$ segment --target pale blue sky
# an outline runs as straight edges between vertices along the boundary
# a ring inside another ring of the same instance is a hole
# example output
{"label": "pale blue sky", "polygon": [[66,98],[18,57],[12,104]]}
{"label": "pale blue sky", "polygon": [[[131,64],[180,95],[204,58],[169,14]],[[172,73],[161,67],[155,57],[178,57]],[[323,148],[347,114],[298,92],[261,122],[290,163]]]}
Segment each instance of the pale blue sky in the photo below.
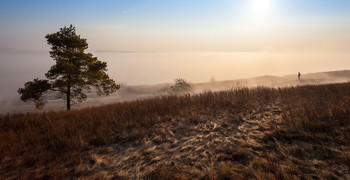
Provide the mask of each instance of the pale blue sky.
{"label": "pale blue sky", "polygon": [[[23,1],[15,0],[1,0],[0,5],[0,48],[4,49],[9,48],[32,50],[45,50],[46,45],[43,38],[45,34],[55,32],[61,27],[72,24],[77,27],[78,32],[92,42],[91,46],[95,50],[108,50],[163,51],[167,50],[190,51],[234,51],[263,49],[267,47],[276,46],[276,42],[264,43],[258,43],[253,40],[266,41],[262,37],[275,38],[281,35],[283,42],[290,43],[292,48],[296,48],[295,42],[290,42],[284,37],[289,36],[301,39],[308,35],[315,36],[327,36],[329,42],[350,29],[350,1],[346,0],[208,0],[62,0],[58,1],[40,0]],[[268,1],[271,7],[266,14],[255,14],[250,7],[254,1]],[[205,45],[211,42],[216,43],[216,47]],[[230,43],[237,40],[237,43]]]}

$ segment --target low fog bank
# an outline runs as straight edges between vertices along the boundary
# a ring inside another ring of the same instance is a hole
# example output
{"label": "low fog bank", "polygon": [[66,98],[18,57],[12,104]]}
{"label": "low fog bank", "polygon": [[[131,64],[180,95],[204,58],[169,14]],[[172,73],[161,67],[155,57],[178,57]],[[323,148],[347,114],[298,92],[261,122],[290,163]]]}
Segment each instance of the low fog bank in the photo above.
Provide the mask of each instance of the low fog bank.
{"label": "low fog bank", "polygon": [[[259,86],[278,87],[284,87],[297,86],[311,84],[322,84],[346,82],[350,81],[350,70],[345,70],[343,71],[320,72],[318,73],[302,74],[300,80],[298,79],[297,74],[293,75],[279,76],[261,76],[252,78],[235,80],[221,81],[216,81],[212,78],[211,82],[197,83],[192,83],[193,93],[198,93],[206,91],[213,91],[228,90],[243,87],[247,87],[251,88]],[[73,106],[73,109],[76,109],[88,107],[97,106],[113,103],[129,101],[150,98],[162,95],[162,90],[167,89],[174,84],[169,83],[167,84],[150,85],[140,86],[127,86],[122,84],[120,90],[109,96],[102,96],[90,95],[86,101],[82,103]],[[18,99],[8,99],[0,101],[0,114],[15,113],[38,112],[57,110],[65,110],[65,102],[62,100],[49,100],[44,109],[42,110],[36,110],[33,104],[23,102]]]}
{"label": "low fog bank", "polygon": [[270,76],[268,75],[251,78],[243,79],[236,80],[222,81],[207,83],[199,83],[193,85],[199,93],[204,90],[223,90],[232,89],[240,87],[247,87],[251,88],[259,86],[278,87],[286,87],[306,85],[310,84],[311,85],[346,82],[350,81],[350,70],[345,70],[341,71],[322,72],[305,74],[301,74],[301,78],[299,81],[297,73],[295,75],[277,76]]}

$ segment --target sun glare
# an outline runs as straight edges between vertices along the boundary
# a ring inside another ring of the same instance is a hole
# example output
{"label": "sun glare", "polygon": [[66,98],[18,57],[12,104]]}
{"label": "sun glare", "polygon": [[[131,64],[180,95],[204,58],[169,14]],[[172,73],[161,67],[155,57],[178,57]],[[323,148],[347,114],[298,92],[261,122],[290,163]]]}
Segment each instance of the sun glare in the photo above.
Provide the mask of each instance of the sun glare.
{"label": "sun glare", "polygon": [[251,6],[250,4],[252,12],[252,13],[256,15],[265,15],[269,13],[271,11],[272,7],[272,0],[251,0]]}

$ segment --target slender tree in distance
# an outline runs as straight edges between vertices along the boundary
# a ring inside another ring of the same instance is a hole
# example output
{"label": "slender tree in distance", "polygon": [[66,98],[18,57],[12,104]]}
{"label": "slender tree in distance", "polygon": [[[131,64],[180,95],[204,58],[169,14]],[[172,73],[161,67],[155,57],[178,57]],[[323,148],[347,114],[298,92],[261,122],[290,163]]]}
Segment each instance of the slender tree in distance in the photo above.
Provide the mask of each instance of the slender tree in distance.
{"label": "slender tree in distance", "polygon": [[47,101],[48,97],[55,95],[66,100],[67,111],[71,109],[71,105],[86,100],[87,97],[86,92],[96,91],[97,95],[108,95],[114,92],[120,88],[107,74],[107,63],[100,61],[90,53],[83,52],[88,48],[87,41],[76,34],[75,27],[71,26],[62,28],[58,32],[46,35],[45,37],[48,43],[51,47],[50,55],[54,60],[56,62],[45,75],[48,80],[35,79],[26,83],[24,88],[19,88],[18,92],[21,96],[21,100],[26,102],[30,101],[34,102],[37,109],[42,109]]}

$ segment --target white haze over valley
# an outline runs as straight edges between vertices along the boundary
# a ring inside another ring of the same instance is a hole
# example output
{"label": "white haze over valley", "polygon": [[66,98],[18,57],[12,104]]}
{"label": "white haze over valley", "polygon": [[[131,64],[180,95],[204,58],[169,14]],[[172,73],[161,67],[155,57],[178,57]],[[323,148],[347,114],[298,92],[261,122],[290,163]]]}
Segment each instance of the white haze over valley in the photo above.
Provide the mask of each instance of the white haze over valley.
{"label": "white haze over valley", "polygon": [[[193,83],[204,82],[208,82],[213,78],[217,81],[240,79],[245,78],[268,75],[281,76],[291,74],[297,74],[297,72],[307,73],[338,70],[350,69],[350,53],[324,53],[320,55],[317,53],[298,53],[242,52],[131,52],[133,51],[119,52],[90,51],[101,60],[107,62],[109,76],[119,83],[129,85],[152,85],[164,83],[171,83],[177,78],[183,78]],[[45,78],[44,75],[55,62],[49,55],[49,51],[20,51],[4,50],[0,52],[0,82],[1,86],[0,91],[0,100],[19,98],[17,91],[19,87],[23,87],[25,82],[38,78]]]}
{"label": "white haze over valley", "polygon": [[[122,85],[121,89],[109,97],[90,96],[87,101],[74,107],[78,108],[117,102],[154,97],[159,89],[167,87],[177,78],[182,78],[191,82],[194,87],[194,92],[200,92],[204,90],[224,90],[240,86],[246,86],[251,87],[259,85],[272,86],[284,86],[325,83],[340,82],[346,82],[350,80],[349,72],[346,72],[344,76],[336,76],[328,77],[327,73],[324,75],[311,76],[305,74],[316,72],[324,72],[350,69],[349,58],[349,53],[323,53],[323,56],[316,53],[290,53],[246,52],[146,52],[121,51],[117,52],[111,51],[89,51],[100,60],[107,62],[108,72],[109,76],[114,79],[117,83]],[[17,91],[19,87],[23,87],[25,82],[33,80],[35,78],[45,78],[44,75],[55,62],[49,55],[49,51],[23,51],[3,50],[0,54],[1,65],[0,68],[0,81],[1,85],[0,94],[0,113],[19,112],[30,112],[37,111],[32,103],[25,103],[20,101]],[[50,100],[44,110],[64,110],[64,105],[63,100]],[[297,73],[302,72],[302,81],[297,81]],[[336,59],[336,63],[332,63],[331,59]]]}

